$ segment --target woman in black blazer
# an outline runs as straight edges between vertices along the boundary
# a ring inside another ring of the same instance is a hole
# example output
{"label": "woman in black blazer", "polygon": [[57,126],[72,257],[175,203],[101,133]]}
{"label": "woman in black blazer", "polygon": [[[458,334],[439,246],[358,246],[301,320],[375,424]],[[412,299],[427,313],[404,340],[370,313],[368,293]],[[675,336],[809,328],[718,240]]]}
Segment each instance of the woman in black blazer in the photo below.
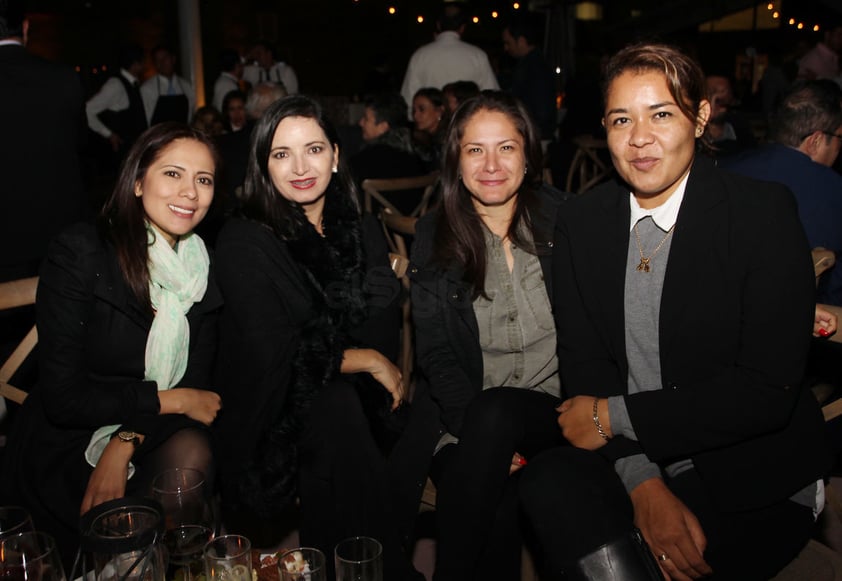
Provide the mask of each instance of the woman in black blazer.
{"label": "woman in black blazer", "polygon": [[[19,412],[5,453],[0,504],[20,504],[30,510],[36,527],[55,536],[65,564],[71,564],[79,541],[79,516],[94,505],[129,494],[144,495],[151,491],[151,480],[162,470],[174,467],[200,468],[210,483],[213,475],[209,439],[206,430],[220,407],[220,396],[208,390],[216,342],[216,315],[222,299],[208,271],[208,255],[200,238],[191,232],[205,215],[213,197],[216,157],[213,145],[205,135],[180,124],[161,124],[143,133],[131,150],[115,187],[100,216],[97,228],[84,224],[72,227],[54,240],[41,270],[36,303],[40,379]],[[174,350],[187,355],[163,374],[147,363],[150,357],[160,363]],[[184,317],[173,334],[161,328],[155,318],[164,311],[168,319]],[[108,425],[95,453],[93,435]],[[159,352],[150,339],[153,335],[158,345],[172,341],[168,348]]]}
{"label": "woman in black blazer", "polygon": [[[555,422],[554,407],[560,403],[554,328],[549,297],[552,221],[564,195],[542,184],[540,138],[522,104],[501,92],[488,92],[461,105],[449,129],[442,172],[442,207],[418,223],[412,263],[412,298],[420,381],[413,401],[414,415],[427,411],[427,459],[435,453],[431,472],[437,487],[437,538],[435,579],[514,579],[519,575],[521,547],[514,490],[517,477],[509,477],[541,449],[561,442],[561,433]],[[432,410],[423,406],[430,398],[436,403]]]}
{"label": "woman in black blazer", "polygon": [[283,525],[279,516],[299,497],[301,513],[300,537],[303,544],[321,549],[328,557],[328,570],[333,570],[332,551],[342,538],[359,535],[373,536],[384,544],[385,578],[402,579],[409,574],[389,512],[386,454],[398,436],[396,411],[404,396],[404,380],[395,364],[399,334],[399,284],[389,264],[384,237],[372,215],[360,216],[355,189],[341,158],[337,135],[318,104],[308,97],[293,96],[274,102],[254,128],[241,217],[228,221],[217,239],[219,282],[226,304],[222,317],[218,378],[226,406],[217,425],[221,483],[228,530],[257,533],[262,522],[279,530]]}
{"label": "woman in black blazer", "polygon": [[[566,398],[557,420],[571,446],[546,452],[529,465],[522,480],[522,501],[544,547],[552,573],[570,579],[659,579],[661,571],[671,579],[767,579],[796,555],[809,538],[823,494],[821,478],[828,466],[821,415],[810,391],[800,387],[812,327],[814,283],[810,255],[791,194],[784,187],[742,178],[718,170],[695,146],[710,116],[702,72],[692,60],[669,46],[644,44],[628,47],[613,57],[606,68],[604,125],[618,179],[564,206],[558,217],[554,271],[560,366]],[[649,546],[637,542],[636,526]]]}

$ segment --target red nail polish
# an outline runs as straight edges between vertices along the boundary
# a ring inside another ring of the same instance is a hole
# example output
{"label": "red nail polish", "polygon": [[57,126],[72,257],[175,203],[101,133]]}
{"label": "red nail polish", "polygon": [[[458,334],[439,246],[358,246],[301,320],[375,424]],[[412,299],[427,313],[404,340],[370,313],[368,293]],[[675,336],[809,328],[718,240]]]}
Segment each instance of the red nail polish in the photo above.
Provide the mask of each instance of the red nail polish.
{"label": "red nail polish", "polygon": [[818,332],[819,335],[823,337],[826,337],[830,335],[830,333],[827,329],[823,328],[820,328]]}

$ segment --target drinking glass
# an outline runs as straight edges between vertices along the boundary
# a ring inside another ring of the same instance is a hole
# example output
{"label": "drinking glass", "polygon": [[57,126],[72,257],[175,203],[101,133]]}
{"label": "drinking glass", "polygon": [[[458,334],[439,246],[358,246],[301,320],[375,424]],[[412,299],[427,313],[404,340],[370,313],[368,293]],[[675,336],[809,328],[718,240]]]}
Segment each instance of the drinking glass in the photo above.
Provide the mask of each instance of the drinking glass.
{"label": "drinking glass", "polygon": [[281,553],[278,558],[278,568],[281,581],[327,581],[326,570],[326,562],[324,554],[318,549],[306,547],[301,547],[288,550]]}
{"label": "drinking glass", "polygon": [[382,581],[383,572],[382,555],[382,546],[376,539],[359,536],[346,539],[337,544],[335,552],[336,581]]}
{"label": "drinking glass", "polygon": [[31,531],[12,535],[0,539],[0,578],[24,581],[66,581],[61,561],[53,539],[45,533]]}
{"label": "drinking glass", "polygon": [[212,514],[205,490],[203,473],[199,470],[182,468],[174,468],[158,474],[153,481],[153,498],[162,504],[165,524],[164,543],[169,560],[168,579],[178,577],[184,581],[191,581],[204,572],[203,550],[208,541],[213,538],[214,530]]}
{"label": "drinking glass", "polygon": [[0,507],[0,539],[5,537],[24,532],[35,531],[30,514],[24,508],[17,506],[7,506],[5,507]]}
{"label": "drinking glass", "polygon": [[252,581],[252,562],[250,541],[244,536],[231,534],[217,537],[209,542],[204,549],[205,572],[207,581]]}

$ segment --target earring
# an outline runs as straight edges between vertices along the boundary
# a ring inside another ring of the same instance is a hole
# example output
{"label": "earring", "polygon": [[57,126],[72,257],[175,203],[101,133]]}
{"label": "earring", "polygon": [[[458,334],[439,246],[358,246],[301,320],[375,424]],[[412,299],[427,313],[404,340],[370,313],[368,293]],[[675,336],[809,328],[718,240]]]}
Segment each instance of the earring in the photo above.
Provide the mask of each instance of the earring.
{"label": "earring", "polygon": [[702,136],[703,132],[703,129],[697,127],[696,132],[696,134],[695,132],[697,138]]}
{"label": "earring", "polygon": [[332,169],[332,173],[338,173],[338,169],[337,167],[333,167]]}

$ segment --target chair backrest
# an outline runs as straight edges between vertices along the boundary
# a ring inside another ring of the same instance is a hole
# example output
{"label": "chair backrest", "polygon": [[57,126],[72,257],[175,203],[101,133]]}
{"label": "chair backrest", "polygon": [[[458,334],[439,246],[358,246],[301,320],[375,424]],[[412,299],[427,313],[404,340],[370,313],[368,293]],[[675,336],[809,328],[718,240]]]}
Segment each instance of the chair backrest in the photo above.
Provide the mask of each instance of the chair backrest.
{"label": "chair backrest", "polygon": [[[378,179],[372,178],[363,180],[362,185],[364,196],[364,208],[366,212],[372,212],[375,201],[384,208],[397,215],[406,215],[416,217],[424,215],[429,208],[435,189],[438,180],[439,172],[433,172],[427,175],[410,177],[386,179]],[[419,202],[409,214],[405,214],[384,196],[384,192],[391,192],[423,190],[423,192]]]}
{"label": "chair backrest", "polygon": [[[34,348],[37,343],[37,331],[34,325],[0,368],[0,396],[16,403],[21,404],[26,397],[26,392],[8,383],[14,374]],[[0,283],[0,310],[7,310],[34,304],[35,302],[38,276],[24,279]]]}

